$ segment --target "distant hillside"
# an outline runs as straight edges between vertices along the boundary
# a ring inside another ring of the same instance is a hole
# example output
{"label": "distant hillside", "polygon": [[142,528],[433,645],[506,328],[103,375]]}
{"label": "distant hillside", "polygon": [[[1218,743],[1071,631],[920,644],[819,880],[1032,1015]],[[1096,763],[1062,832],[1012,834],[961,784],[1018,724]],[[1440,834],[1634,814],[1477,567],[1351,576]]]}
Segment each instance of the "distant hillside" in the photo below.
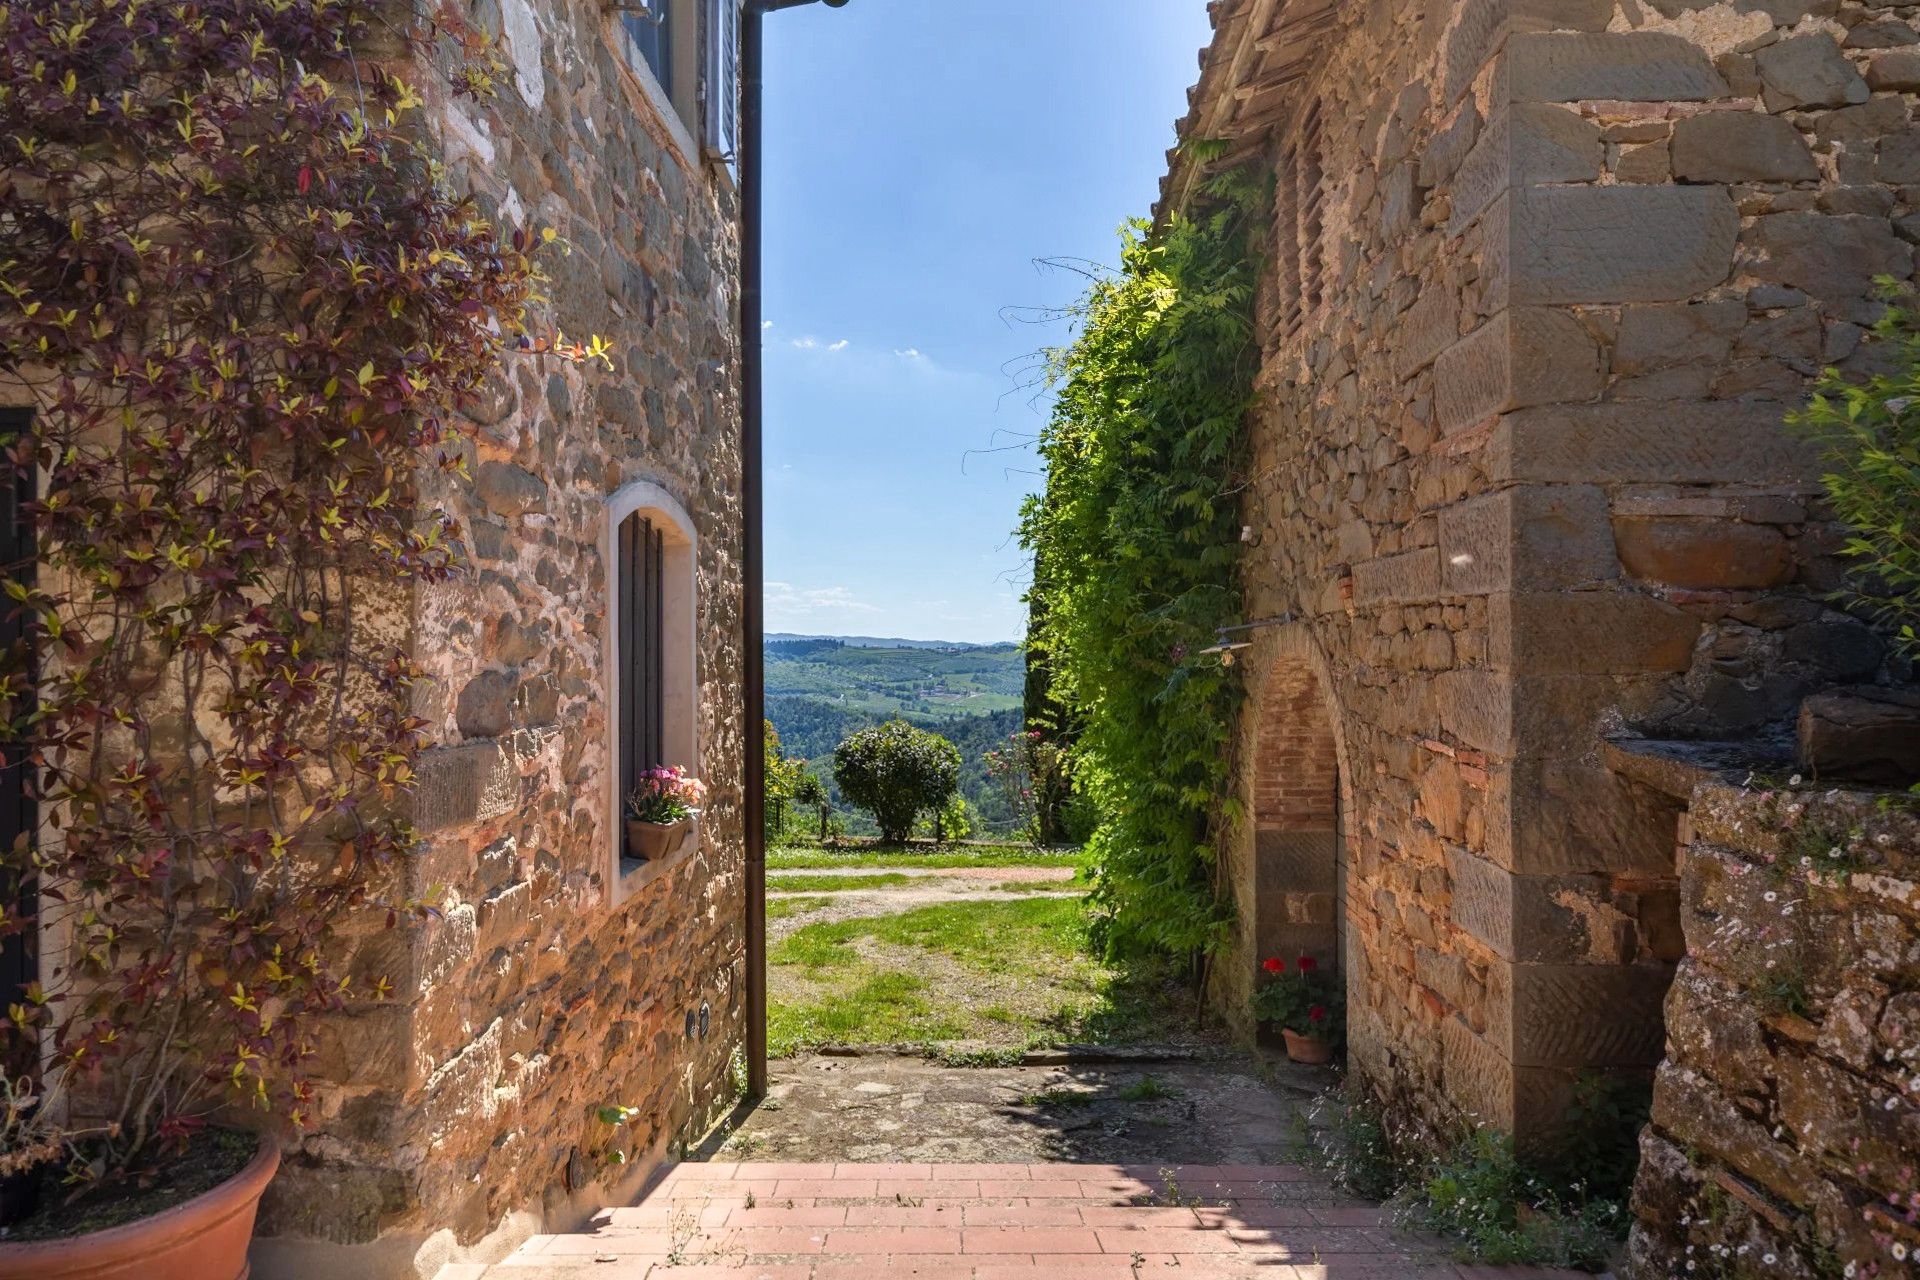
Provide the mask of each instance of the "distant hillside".
{"label": "distant hillside", "polygon": [[830,641],[857,648],[892,649],[962,649],[1002,647],[998,644],[984,645],[967,642],[937,641],[859,636],[839,636],[805,635],[790,633],[769,633],[766,637],[767,643]]}
{"label": "distant hillside", "polygon": [[[953,740],[962,754],[962,792],[978,811],[988,831],[1011,831],[1014,817],[1004,797],[986,776],[983,754],[1000,745],[1020,727],[1024,668],[1022,650],[1014,644],[940,646],[908,641],[867,642],[867,638],[770,635],[765,647],[767,712],[788,755],[806,758],[830,785],[832,751],[848,734],[901,717]],[[864,825],[851,813],[845,815],[857,831]]]}

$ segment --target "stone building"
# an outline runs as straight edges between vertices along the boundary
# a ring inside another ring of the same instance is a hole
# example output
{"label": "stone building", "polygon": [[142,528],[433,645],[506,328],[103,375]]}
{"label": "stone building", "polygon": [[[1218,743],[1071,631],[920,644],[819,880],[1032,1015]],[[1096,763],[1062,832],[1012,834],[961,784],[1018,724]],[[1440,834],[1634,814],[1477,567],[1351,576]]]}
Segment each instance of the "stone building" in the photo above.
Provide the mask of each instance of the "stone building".
{"label": "stone building", "polygon": [[[1919,17],[1910,3],[1838,0],[1221,0],[1182,138],[1224,141],[1224,160],[1268,165],[1278,185],[1258,327],[1263,364],[1246,509],[1248,617],[1273,620],[1243,655],[1253,692],[1240,733],[1241,787],[1253,818],[1228,851],[1240,915],[1237,953],[1218,973],[1218,1002],[1240,1020],[1261,956],[1306,951],[1342,961],[1353,1066],[1383,1094],[1436,1126],[1472,1115],[1537,1142],[1562,1117],[1578,1073],[1593,1069],[1645,1077],[1664,1055],[1663,1004],[1686,947],[1676,855],[1686,801],[1606,754],[1610,737],[1790,745],[1794,715],[1816,689],[1895,678],[1888,648],[1868,625],[1829,606],[1840,535],[1822,511],[1815,460],[1781,423],[1822,365],[1861,366],[1877,276],[1910,277],[1920,233]],[[1175,153],[1160,214],[1193,198],[1201,165]]]}
{"label": "stone building", "polygon": [[[414,819],[427,840],[413,886],[447,903],[440,919],[380,940],[384,970],[403,979],[395,1005],[335,1021],[322,1036],[321,1123],[289,1155],[262,1211],[256,1276],[430,1277],[444,1262],[497,1257],[534,1230],[564,1229],[630,1190],[733,1099],[732,1070],[744,1038],[740,432],[737,215],[731,160],[732,35],[726,4],[654,0],[660,21],[588,0],[481,0],[475,17],[503,42],[507,79],[490,102],[433,101],[431,125],[452,182],[512,224],[555,228],[571,250],[552,262],[547,321],[566,334],[609,339],[611,367],[509,360],[473,423],[466,480],[423,494],[462,520],[469,571],[410,600],[412,648],[431,676],[419,699],[435,745],[422,759]],[[652,763],[684,764],[713,786],[697,837],[659,863],[626,860],[616,806],[624,775]],[[421,67],[416,82],[445,83]]]}

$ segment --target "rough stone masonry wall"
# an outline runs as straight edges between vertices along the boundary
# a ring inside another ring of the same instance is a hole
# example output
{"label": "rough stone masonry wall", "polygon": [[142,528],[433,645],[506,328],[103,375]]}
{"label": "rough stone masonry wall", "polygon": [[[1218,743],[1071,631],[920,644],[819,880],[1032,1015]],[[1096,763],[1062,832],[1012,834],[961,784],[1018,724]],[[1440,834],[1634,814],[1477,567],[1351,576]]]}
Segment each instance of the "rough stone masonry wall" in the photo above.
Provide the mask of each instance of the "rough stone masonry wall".
{"label": "rough stone masonry wall", "polygon": [[1682,854],[1683,925],[1688,949],[1667,1004],[1669,1055],[1656,1076],[1653,1122],[1643,1135],[1631,1249],[1637,1280],[1742,1280],[1911,1275],[1920,1249],[1920,1173],[1920,821],[1865,794],[1756,790],[1712,781],[1693,790],[1690,838]]}
{"label": "rough stone masonry wall", "polygon": [[[571,337],[608,337],[613,368],[510,359],[474,419],[468,482],[432,481],[424,500],[446,504],[463,522],[469,569],[458,581],[419,592],[413,614],[414,651],[431,676],[418,700],[435,745],[421,761],[415,820],[428,839],[412,888],[444,904],[438,921],[382,940],[377,957],[403,984],[393,1007],[336,1022],[323,1037],[322,1125],[290,1154],[264,1211],[255,1269],[268,1280],[279,1275],[429,1276],[446,1259],[497,1254],[540,1225],[568,1224],[656,1165],[669,1143],[694,1135],[731,1096],[728,1071],[744,1030],[739,406],[735,211],[730,183],[681,149],[627,69],[598,0],[481,0],[473,16],[504,41],[510,71],[498,97],[483,105],[437,99],[431,114],[452,181],[512,225],[555,228],[571,250],[550,260],[548,320]],[[605,499],[635,480],[654,481],[675,496],[696,524],[700,770],[713,786],[699,851],[616,907],[607,880],[611,773],[602,646],[608,573],[599,551]],[[595,1117],[606,1105],[637,1109],[619,1128]]]}
{"label": "rough stone masonry wall", "polygon": [[[1256,817],[1229,856],[1241,910],[1241,945],[1217,985],[1230,1009],[1252,985],[1276,861],[1263,855],[1258,790],[1277,788],[1263,742],[1297,743],[1317,730],[1277,707],[1316,683],[1341,763],[1339,835],[1352,1065],[1433,1122],[1471,1114],[1529,1136],[1553,1126],[1580,1069],[1648,1072],[1662,1053],[1661,1002],[1682,949],[1673,851],[1679,804],[1612,773],[1599,756],[1603,732],[1709,737],[1773,732],[1812,688],[1881,674],[1887,653],[1868,627],[1826,607],[1837,537],[1817,504],[1816,466],[1780,423],[1824,361],[1858,366],[1875,274],[1910,274],[1920,145],[1909,88],[1920,84],[1913,6],[1814,0],[1380,0],[1366,4],[1242,0],[1215,6],[1217,32],[1185,130],[1282,171],[1247,522],[1249,616],[1293,615],[1245,654],[1254,693],[1241,741],[1244,792]],[[1285,175],[1317,126],[1322,187],[1317,218],[1294,219]],[[1293,332],[1285,319],[1302,289],[1301,245],[1318,221],[1318,289]]]}

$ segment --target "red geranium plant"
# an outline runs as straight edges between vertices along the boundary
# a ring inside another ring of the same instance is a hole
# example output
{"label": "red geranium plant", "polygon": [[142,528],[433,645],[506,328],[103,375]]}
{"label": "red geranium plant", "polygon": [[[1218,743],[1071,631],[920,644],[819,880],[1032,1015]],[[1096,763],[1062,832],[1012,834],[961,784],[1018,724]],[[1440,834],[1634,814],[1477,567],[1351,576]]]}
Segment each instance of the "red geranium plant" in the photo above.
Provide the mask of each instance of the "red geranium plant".
{"label": "red geranium plant", "polygon": [[1334,978],[1321,968],[1313,955],[1298,955],[1292,966],[1279,957],[1268,957],[1261,966],[1266,976],[1254,994],[1252,1005],[1256,1017],[1277,1027],[1337,1045],[1344,1031],[1344,995]]}
{"label": "red geranium plant", "polygon": [[385,979],[354,960],[351,940],[430,909],[410,896],[403,862],[414,838],[402,815],[425,722],[415,716],[403,593],[455,571],[455,524],[422,498],[415,472],[461,468],[456,416],[508,349],[551,349],[523,335],[540,278],[531,256],[551,235],[499,234],[472,202],[448,194],[412,116],[422,98],[383,58],[454,34],[463,46],[450,92],[482,91],[492,53],[446,13],[432,31],[384,30],[378,0],[43,0],[0,6],[0,380],[9,402],[34,406],[31,430],[6,444],[7,480],[30,478],[34,563],[6,566],[5,594],[23,630],[0,685],[11,758],[25,758],[41,829],[0,854],[0,887],[37,886],[37,915],[0,896],[0,936],[38,932],[46,975],[0,1022],[0,1075],[9,1097],[33,1097],[32,1120],[0,1132],[0,1156],[65,1150],[94,1185],[150,1170],[222,1107],[253,1107],[294,1126],[308,1120],[315,1017],[387,993]]}

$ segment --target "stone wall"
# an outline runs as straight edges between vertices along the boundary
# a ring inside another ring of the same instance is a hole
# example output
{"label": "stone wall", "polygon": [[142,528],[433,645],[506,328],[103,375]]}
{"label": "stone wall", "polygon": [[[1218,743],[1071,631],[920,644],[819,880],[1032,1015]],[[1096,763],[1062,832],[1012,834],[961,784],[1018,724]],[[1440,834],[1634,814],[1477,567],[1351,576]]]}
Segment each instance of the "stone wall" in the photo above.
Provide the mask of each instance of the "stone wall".
{"label": "stone wall", "polygon": [[[1437,1124],[1474,1115],[1529,1137],[1553,1126],[1581,1069],[1646,1074],[1662,1054],[1661,1005],[1681,948],[1674,850],[1681,803],[1607,768],[1599,744],[1609,731],[1692,737],[1784,735],[1803,695],[1829,682],[1883,677],[1886,648],[1869,627],[1828,607],[1838,535],[1820,510],[1814,461],[1780,424],[1823,361],[1859,367],[1874,275],[1911,273],[1913,112],[1914,6],[1813,0],[1228,0],[1214,6],[1216,31],[1182,136],[1224,140],[1227,162],[1270,165],[1280,179],[1261,320],[1263,393],[1246,496],[1248,617],[1281,618],[1244,654],[1253,690],[1238,750],[1250,822],[1228,852],[1242,944],[1216,976],[1219,1003],[1239,1019],[1264,942],[1296,935],[1324,946],[1325,922],[1271,920],[1337,884],[1353,1065],[1379,1088]],[[1336,852],[1301,866],[1302,841],[1262,830],[1259,795],[1286,791],[1278,756],[1316,733],[1319,715],[1340,765]],[[1176,155],[1161,214],[1193,197],[1199,166]]]}
{"label": "stone wall", "polygon": [[[740,501],[736,227],[731,180],[689,151],[627,66],[615,25],[596,0],[479,4],[476,18],[504,39],[509,71],[498,97],[482,105],[436,96],[430,115],[452,180],[511,225],[555,228],[570,250],[553,258],[544,321],[575,337],[608,338],[613,368],[511,359],[474,415],[466,481],[431,480],[424,496],[462,519],[468,569],[458,581],[418,592],[412,618],[414,650],[431,676],[418,697],[435,745],[422,759],[414,819],[428,840],[411,886],[444,906],[436,922],[373,940],[368,962],[401,980],[394,1006],[334,1021],[322,1034],[321,1125],[291,1153],[264,1209],[255,1271],[266,1280],[283,1275],[430,1276],[444,1260],[494,1257],[533,1230],[565,1228],[652,1170],[674,1143],[696,1136],[731,1098],[730,1065],[744,1038]],[[616,903],[609,879],[611,776],[603,647],[607,572],[600,550],[605,501],[626,484],[655,482],[690,513],[697,537],[699,771],[714,787],[697,850]],[[611,1105],[636,1109],[616,1128],[595,1115]]]}
{"label": "stone wall", "polygon": [[1860,793],[1759,790],[1711,779],[1694,789],[1680,871],[1687,952],[1666,1005],[1669,1055],[1656,1076],[1653,1121],[1643,1135],[1631,1250],[1638,1280],[1908,1276],[1920,1251],[1920,1178],[1914,1166],[1920,1147],[1920,820]]}

